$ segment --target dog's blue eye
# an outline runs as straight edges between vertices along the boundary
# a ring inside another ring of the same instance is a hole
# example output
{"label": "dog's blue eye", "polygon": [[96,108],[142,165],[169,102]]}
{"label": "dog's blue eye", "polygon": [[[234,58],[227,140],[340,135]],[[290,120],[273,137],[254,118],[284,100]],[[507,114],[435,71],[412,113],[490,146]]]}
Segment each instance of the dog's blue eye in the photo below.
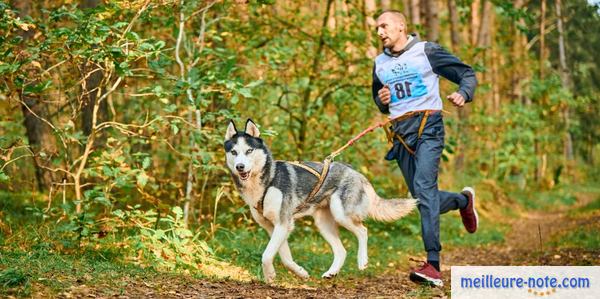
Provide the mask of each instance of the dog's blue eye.
{"label": "dog's blue eye", "polygon": [[232,149],[231,154],[235,156],[236,154],[237,156],[237,151],[233,150]]}
{"label": "dog's blue eye", "polygon": [[246,155],[247,155],[253,152],[253,149],[249,149],[246,151]]}

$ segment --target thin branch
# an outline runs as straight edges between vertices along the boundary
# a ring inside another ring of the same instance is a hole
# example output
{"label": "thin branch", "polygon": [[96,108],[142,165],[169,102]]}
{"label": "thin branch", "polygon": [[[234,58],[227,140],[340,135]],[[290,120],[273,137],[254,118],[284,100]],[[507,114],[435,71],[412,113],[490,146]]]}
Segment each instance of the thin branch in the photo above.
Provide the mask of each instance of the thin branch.
{"label": "thin branch", "polygon": [[[538,42],[540,38],[540,35],[538,34],[533,37],[526,46],[526,51],[530,51],[534,44]],[[546,31],[546,35],[548,34],[557,28],[557,24],[553,23],[545,29]]]}
{"label": "thin branch", "polygon": [[[191,65],[190,67],[193,67],[199,62],[202,51],[204,50],[205,44],[204,40],[205,36],[205,31],[208,25],[207,24],[205,20],[206,16],[206,13],[210,7],[212,7],[218,1],[214,1],[201,10],[202,11],[201,24],[199,35],[198,37],[200,48],[198,51],[199,55],[194,61]],[[218,18],[214,20],[208,23],[216,22]]]}
{"label": "thin branch", "polygon": [[120,40],[122,40],[125,36],[132,28],[134,24],[141,15],[147,8],[151,0],[146,0],[146,1],[138,11],[134,17],[132,19],[125,30],[123,32],[121,35]]}
{"label": "thin branch", "polygon": [[21,156],[20,156],[16,158],[12,159],[8,161],[1,167],[0,166],[0,171],[2,171],[5,167],[11,163],[12,163],[22,158],[27,157],[34,157],[34,155],[30,154],[26,154]]}
{"label": "thin branch", "polygon": [[52,128],[53,131],[57,133],[56,135],[58,136],[65,150],[69,149],[68,148],[66,144],[66,142],[63,137],[60,130],[57,129],[52,123],[36,114],[25,102],[19,99],[17,101],[21,103],[30,113],[40,120],[45,123]]}

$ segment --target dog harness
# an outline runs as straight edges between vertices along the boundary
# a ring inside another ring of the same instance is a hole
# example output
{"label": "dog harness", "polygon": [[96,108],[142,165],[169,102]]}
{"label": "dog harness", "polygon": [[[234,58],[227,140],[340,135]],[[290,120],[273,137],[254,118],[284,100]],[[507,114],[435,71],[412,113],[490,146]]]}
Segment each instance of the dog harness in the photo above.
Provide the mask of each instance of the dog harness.
{"label": "dog harness", "polygon": [[312,174],[319,179],[307,197],[306,200],[301,203],[295,210],[294,214],[298,213],[302,211],[306,208],[313,202],[314,196],[318,193],[322,186],[325,180],[330,168],[331,160],[329,159],[325,159],[321,173],[318,172],[314,169],[298,161],[287,162],[295,166],[301,167]]}
{"label": "dog harness", "polygon": [[[316,170],[309,166],[299,161],[287,161],[286,163],[299,167],[309,172],[319,179],[307,197],[300,205],[295,208],[294,215],[302,211],[308,207],[312,203],[315,196],[318,193],[322,186],[330,169],[331,164],[332,160],[328,157],[323,163],[323,168],[320,173]],[[264,200],[264,194],[262,198],[258,203],[255,209],[260,213],[258,214],[263,214]],[[265,192],[266,195],[266,189]]]}

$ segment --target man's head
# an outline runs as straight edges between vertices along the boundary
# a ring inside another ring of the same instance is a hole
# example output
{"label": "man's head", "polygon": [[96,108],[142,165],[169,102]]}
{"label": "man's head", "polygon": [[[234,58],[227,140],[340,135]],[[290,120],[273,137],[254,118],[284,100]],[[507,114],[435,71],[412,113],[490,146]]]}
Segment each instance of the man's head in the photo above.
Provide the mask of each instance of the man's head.
{"label": "man's head", "polygon": [[407,39],[407,31],[406,18],[401,12],[394,10],[388,10],[381,13],[377,19],[376,26],[377,33],[382,42],[384,47],[393,50],[400,51],[404,46]]}

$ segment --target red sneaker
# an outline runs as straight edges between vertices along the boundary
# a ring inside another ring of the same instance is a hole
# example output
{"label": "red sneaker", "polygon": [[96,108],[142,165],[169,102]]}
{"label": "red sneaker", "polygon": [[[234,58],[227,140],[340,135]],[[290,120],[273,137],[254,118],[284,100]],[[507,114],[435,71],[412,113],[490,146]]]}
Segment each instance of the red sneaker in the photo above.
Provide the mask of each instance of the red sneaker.
{"label": "red sneaker", "polygon": [[435,269],[435,267],[430,264],[425,262],[421,267],[421,268],[411,271],[409,276],[410,280],[416,283],[436,286],[441,287],[443,286],[443,282],[441,278],[441,273]]}
{"label": "red sneaker", "polygon": [[468,197],[468,203],[466,207],[462,209],[460,209],[460,213],[464,227],[470,233],[475,233],[478,227],[478,216],[477,212],[475,208],[475,192],[473,188],[469,187],[466,187],[460,192]]}

